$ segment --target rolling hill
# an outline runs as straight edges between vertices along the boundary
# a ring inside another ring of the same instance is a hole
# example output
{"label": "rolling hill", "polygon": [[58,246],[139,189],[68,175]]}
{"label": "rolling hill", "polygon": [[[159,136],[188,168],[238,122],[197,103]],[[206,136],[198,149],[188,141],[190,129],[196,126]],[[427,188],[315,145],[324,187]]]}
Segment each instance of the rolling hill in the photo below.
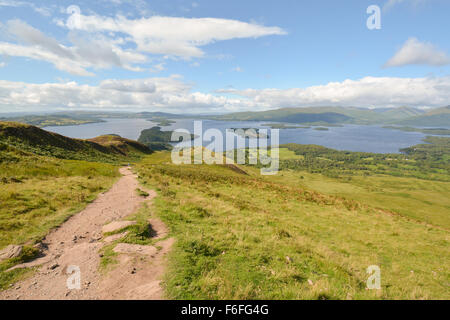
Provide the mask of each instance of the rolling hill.
{"label": "rolling hill", "polygon": [[304,124],[315,124],[319,123],[338,124],[393,124],[426,116],[422,110],[409,107],[374,109],[368,109],[352,107],[305,107],[303,108],[285,108],[267,111],[257,112],[242,112],[210,117],[217,120],[240,121],[259,121],[286,122]]}
{"label": "rolling hill", "polygon": [[446,127],[450,127],[450,106],[434,109],[422,115],[417,116],[413,117],[397,122],[397,124],[404,125],[428,127],[440,127],[438,126]]}
{"label": "rolling hill", "polygon": [[137,159],[144,155],[152,153],[151,149],[137,142],[122,138],[115,135],[111,135],[103,136],[88,140],[74,139],[63,136],[55,133],[49,132],[34,126],[13,122],[0,122],[0,143],[14,147],[19,150],[43,156],[50,156],[63,159],[94,161],[116,163],[126,159],[132,158]]}
{"label": "rolling hill", "polygon": [[[131,161],[133,154],[141,155],[133,166],[143,187],[155,190],[158,194],[148,209],[166,224],[176,241],[168,257],[167,273],[164,280],[167,297],[177,299],[448,299],[448,266],[449,190],[449,138],[428,138],[424,144],[402,150],[405,154],[379,154],[338,151],[322,147],[292,144],[281,146],[280,172],[275,176],[261,176],[259,168],[254,166],[198,165],[176,165],[171,162],[171,152],[153,152],[141,144],[115,135],[107,135],[88,140],[71,139],[28,125],[0,122],[0,249],[11,244],[23,244],[23,255],[0,263],[0,291],[34,271],[21,269],[6,271],[14,265],[33,259],[40,251],[33,246],[42,240],[51,229],[60,225],[112,186],[118,177],[118,164]],[[382,290],[374,291],[366,290],[367,268],[377,264],[382,270]],[[130,232],[132,241],[144,241],[142,237],[149,231],[146,217],[143,227]]]}
{"label": "rolling hill", "polygon": [[[406,155],[383,155],[337,151],[317,146],[287,145],[280,150],[280,173],[275,176],[261,176],[257,167],[238,165],[239,171],[223,165],[172,165],[170,152],[156,152],[135,166],[143,186],[159,190],[153,209],[169,228],[177,240],[169,257],[167,274],[164,280],[168,297],[175,299],[253,299],[448,299],[448,264],[449,191],[448,176],[441,161],[447,161],[439,155],[424,158],[413,150]],[[382,290],[366,290],[367,267],[376,264],[382,271]],[[447,139],[436,141],[435,148],[444,150],[448,155]],[[423,153],[433,146],[423,146]]]}

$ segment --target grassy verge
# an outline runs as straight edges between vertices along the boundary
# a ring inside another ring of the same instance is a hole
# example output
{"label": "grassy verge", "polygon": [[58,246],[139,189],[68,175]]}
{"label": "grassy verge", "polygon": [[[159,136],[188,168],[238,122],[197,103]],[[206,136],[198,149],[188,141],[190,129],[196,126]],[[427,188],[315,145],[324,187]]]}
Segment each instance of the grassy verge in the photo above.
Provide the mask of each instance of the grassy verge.
{"label": "grassy verge", "polygon": [[21,255],[15,258],[9,259],[0,263],[0,290],[4,290],[14,283],[30,275],[35,270],[31,269],[16,269],[11,271],[5,272],[7,270],[15,265],[27,262],[35,258],[38,254],[38,250],[29,246],[25,246],[22,251]]}
{"label": "grassy verge", "polygon": [[273,177],[273,180],[293,186],[310,189],[327,194],[356,200],[361,203],[385,210],[426,223],[444,228],[450,231],[450,199],[448,196],[450,193],[450,183],[438,181],[431,181],[414,178],[402,177],[394,177],[386,175],[368,176],[358,176],[335,178],[329,177],[319,174],[314,174],[304,171],[283,170],[277,177]]}
{"label": "grassy verge", "polygon": [[[51,229],[60,225],[74,214],[82,210],[89,203],[96,198],[99,193],[107,190],[120,176],[116,166],[105,164],[81,161],[63,160],[14,152],[16,153],[8,154],[14,158],[0,162],[0,250],[10,244],[25,245],[22,256],[2,262],[0,266],[0,288],[5,289],[8,285],[17,281],[30,274],[31,270],[25,269],[17,269],[9,272],[5,271],[16,264],[30,260],[36,250],[28,247],[41,240]],[[8,156],[7,152],[2,154]]]}
{"label": "grassy verge", "polygon": [[[137,166],[141,182],[149,188],[155,188],[159,194],[154,203],[156,213],[169,227],[177,241],[171,254],[166,279],[166,292],[170,298],[183,299],[449,299],[449,277],[448,232],[394,215],[390,215],[361,202],[306,190],[299,182],[296,186],[290,178],[276,177],[260,177],[255,170],[245,169],[249,175],[244,175],[223,166],[177,166],[170,164],[170,153],[155,153]],[[382,274],[382,290],[366,291],[367,269],[371,264],[380,266]]]}
{"label": "grassy verge", "polygon": [[116,167],[111,165],[81,161],[59,160],[47,157],[26,157],[22,161],[10,163],[0,163],[1,180],[0,197],[1,206],[0,211],[0,249],[10,244],[20,244],[39,241],[51,229],[59,225],[72,215],[81,210],[101,192],[106,191],[116,180],[120,176]]}

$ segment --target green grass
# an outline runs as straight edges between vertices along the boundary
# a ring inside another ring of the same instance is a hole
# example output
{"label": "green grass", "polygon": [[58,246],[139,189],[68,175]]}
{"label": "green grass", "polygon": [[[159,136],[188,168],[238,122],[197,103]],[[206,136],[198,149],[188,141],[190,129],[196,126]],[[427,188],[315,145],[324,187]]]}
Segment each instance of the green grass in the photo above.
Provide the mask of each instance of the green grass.
{"label": "green grass", "polygon": [[8,146],[0,150],[0,221],[0,250],[10,244],[25,245],[24,252],[21,257],[13,259],[0,263],[0,289],[4,289],[32,273],[33,269],[16,269],[7,273],[6,270],[19,263],[25,262],[33,258],[36,249],[28,247],[40,241],[52,229],[60,225],[75,213],[79,212],[102,192],[107,191],[119,177],[118,167],[110,164],[71,160],[63,160],[50,157],[45,157],[21,152],[14,148]]}
{"label": "green grass", "polygon": [[314,174],[304,171],[285,170],[280,173],[278,177],[274,177],[273,179],[289,185],[305,188],[328,194],[356,200],[361,203],[385,210],[426,223],[445,228],[450,230],[450,184],[447,182],[422,180],[422,179],[403,177],[395,177],[386,175],[382,176],[358,176],[335,178],[329,177],[319,174]]}
{"label": "green grass", "polygon": [[9,259],[0,263],[0,290],[4,290],[14,283],[25,278],[33,273],[34,268],[21,268],[15,269],[11,271],[5,271],[18,264],[24,263],[34,259],[39,253],[37,249],[27,246],[25,246],[22,251],[21,255],[18,257]]}
{"label": "green grass", "polygon": [[136,192],[137,192],[139,196],[144,197],[148,197],[149,195],[150,194],[146,192],[138,188],[137,187]]}
{"label": "green grass", "polygon": [[56,227],[72,215],[82,209],[100,193],[107,190],[116,180],[119,176],[117,168],[113,165],[89,162],[57,159],[30,155],[24,156],[18,161],[0,163],[0,231],[0,249],[10,244],[20,244],[39,241],[52,228]]}
{"label": "green grass", "polygon": [[400,177],[413,177],[426,180],[444,181],[450,182],[450,138],[440,137],[427,137],[424,141],[428,143],[406,148],[402,150],[403,154],[379,154],[363,152],[354,152],[333,150],[322,146],[312,145],[287,144],[281,146],[281,149],[287,149],[295,153],[300,158],[286,158],[280,157],[280,169],[284,170],[305,171],[312,173],[318,173],[332,178],[343,177],[385,175]]}
{"label": "green grass", "polygon": [[[55,133],[48,132],[37,127],[19,123],[11,122],[0,122],[0,151],[9,148],[14,148],[23,152],[44,156],[62,159],[66,159],[117,164],[125,162],[138,161],[142,156],[152,153],[151,149],[135,141],[130,140],[114,135],[108,135],[86,140],[68,138]],[[0,163],[3,159],[3,154],[0,154]]]}
{"label": "green grass", "polygon": [[[178,299],[450,299],[449,246],[449,138],[429,137],[425,144],[405,149],[403,154],[384,155],[338,151],[316,146],[285,145],[280,151],[281,170],[277,176],[261,176],[258,167],[244,166],[171,165],[170,152],[157,152],[145,158],[134,167],[145,189],[154,188],[159,194],[152,207],[145,205],[128,218],[138,223],[116,232],[128,231],[127,235],[102,249],[101,270],[107,272],[117,261],[113,248],[117,242],[155,246],[147,220],[156,215],[167,224],[176,242],[169,256],[169,267],[164,280],[167,297]],[[91,141],[70,139],[26,126],[0,123],[0,249],[9,244],[25,244],[23,256],[0,263],[0,289],[31,274],[32,270],[5,271],[12,266],[32,259],[37,252],[31,246],[73,214],[80,211],[101,192],[107,190],[119,176],[116,164],[131,159],[135,152],[142,158],[142,146],[113,135],[100,137]],[[366,268],[371,265],[381,266],[382,290],[376,291],[366,290]],[[135,191],[143,197],[149,194],[139,188]],[[78,157],[74,160],[63,160],[74,155]]]}
{"label": "green grass", "polygon": [[[148,188],[156,188],[158,195],[154,202],[155,211],[168,226],[177,241],[169,258],[169,268],[165,280],[167,296],[178,299],[449,299],[449,275],[448,231],[378,209],[371,205],[349,198],[338,197],[311,190],[300,185],[305,180],[299,177],[297,186],[292,176],[260,177],[256,168],[244,167],[248,175],[241,174],[224,166],[188,165],[180,166],[170,165],[170,153],[155,153],[136,166],[141,180]],[[366,291],[367,267],[371,265],[380,265],[382,273],[382,291]]]}

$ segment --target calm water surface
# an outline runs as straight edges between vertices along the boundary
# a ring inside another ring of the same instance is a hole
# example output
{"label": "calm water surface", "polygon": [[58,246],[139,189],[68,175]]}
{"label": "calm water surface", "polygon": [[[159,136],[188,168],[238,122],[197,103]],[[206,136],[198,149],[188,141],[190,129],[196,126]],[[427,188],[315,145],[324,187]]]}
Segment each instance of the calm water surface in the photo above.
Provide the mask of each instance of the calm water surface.
{"label": "calm water surface", "polygon": [[[399,149],[422,143],[422,139],[427,136],[423,133],[413,132],[407,132],[383,128],[379,126],[346,125],[342,127],[329,127],[329,131],[319,131],[312,128],[308,129],[280,129],[280,144],[290,143],[309,144],[315,144],[339,150],[357,151],[381,153],[398,153]],[[142,130],[150,128],[156,125],[156,123],[143,119],[103,119],[107,122],[72,126],[51,126],[43,129],[50,131],[66,136],[74,138],[86,139],[106,134],[117,134],[125,138],[137,140]],[[210,128],[215,128],[220,130],[224,133],[227,128],[267,128],[264,122],[232,121],[225,121],[203,120],[202,124],[204,131]],[[172,130],[180,128],[187,129],[193,133],[193,119],[182,119],[167,127],[162,130]]]}

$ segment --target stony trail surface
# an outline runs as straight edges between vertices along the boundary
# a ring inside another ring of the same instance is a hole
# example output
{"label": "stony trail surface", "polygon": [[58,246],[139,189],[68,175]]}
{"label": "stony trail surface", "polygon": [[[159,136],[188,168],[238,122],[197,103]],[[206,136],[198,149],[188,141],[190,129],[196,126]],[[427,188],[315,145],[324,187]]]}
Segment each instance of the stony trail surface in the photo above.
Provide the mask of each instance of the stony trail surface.
{"label": "stony trail surface", "polygon": [[[82,211],[69,219],[59,227],[49,233],[42,242],[42,256],[31,262],[21,265],[14,268],[36,267],[37,271],[30,277],[14,285],[10,289],[0,292],[0,299],[21,299],[25,300],[44,299],[79,299],[83,300],[92,299],[154,299],[158,300],[163,298],[163,291],[161,287],[161,278],[165,269],[165,256],[169,251],[174,241],[170,238],[157,242],[158,250],[143,250],[152,254],[141,254],[142,248],[133,252],[132,247],[117,256],[119,262],[113,269],[104,274],[99,272],[100,255],[99,251],[106,244],[103,240],[102,228],[106,225],[124,218],[136,212],[145,201],[151,201],[157,194],[153,191],[149,191],[149,197],[145,198],[137,194],[136,190],[139,186],[136,176],[131,172],[130,168],[120,168],[122,176],[113,186],[110,190],[102,194]],[[167,234],[167,227],[156,218],[148,221],[157,240]],[[77,267],[80,272],[80,289],[71,289],[67,282],[73,286],[77,284],[73,271]]]}

